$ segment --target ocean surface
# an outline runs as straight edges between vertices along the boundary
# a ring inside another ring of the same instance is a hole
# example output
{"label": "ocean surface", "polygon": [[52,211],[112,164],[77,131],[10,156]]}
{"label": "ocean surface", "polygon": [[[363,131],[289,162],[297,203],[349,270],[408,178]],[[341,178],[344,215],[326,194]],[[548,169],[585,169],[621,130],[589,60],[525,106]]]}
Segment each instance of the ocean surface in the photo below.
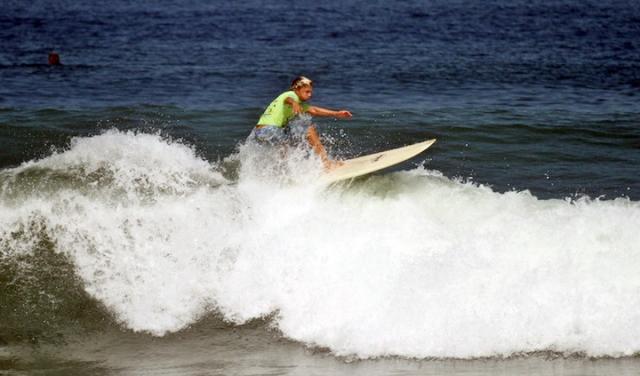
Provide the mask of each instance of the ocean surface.
{"label": "ocean surface", "polygon": [[[0,1],[0,374],[219,375],[498,375],[547,374],[570,375],[636,375],[640,369],[640,7],[639,1],[504,0],[227,2],[217,1]],[[418,157],[380,173],[328,187],[321,183],[322,163],[304,144],[279,152],[245,141],[266,105],[300,73],[315,80],[313,105],[352,111],[353,119],[300,118],[293,127],[316,124],[332,157],[343,159],[436,138],[438,142]],[[47,65],[49,52],[58,52],[62,66]]]}

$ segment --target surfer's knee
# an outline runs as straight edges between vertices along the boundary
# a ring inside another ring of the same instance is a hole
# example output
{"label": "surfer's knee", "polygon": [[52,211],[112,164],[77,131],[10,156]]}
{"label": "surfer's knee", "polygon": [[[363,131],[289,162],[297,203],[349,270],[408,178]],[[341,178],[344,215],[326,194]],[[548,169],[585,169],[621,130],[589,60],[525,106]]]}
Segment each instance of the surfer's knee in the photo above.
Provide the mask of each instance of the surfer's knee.
{"label": "surfer's knee", "polygon": [[315,126],[311,125],[313,126],[308,127],[307,132],[307,137],[308,139],[319,140],[319,135]]}

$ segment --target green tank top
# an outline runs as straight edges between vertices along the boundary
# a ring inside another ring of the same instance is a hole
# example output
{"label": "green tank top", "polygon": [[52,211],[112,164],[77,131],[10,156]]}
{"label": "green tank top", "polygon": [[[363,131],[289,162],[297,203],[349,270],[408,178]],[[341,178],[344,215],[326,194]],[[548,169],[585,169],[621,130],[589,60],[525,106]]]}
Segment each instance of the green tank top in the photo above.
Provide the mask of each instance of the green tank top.
{"label": "green tank top", "polygon": [[297,95],[294,91],[288,91],[281,94],[275,99],[270,104],[266,109],[260,118],[257,124],[270,126],[283,127],[294,117],[293,107],[284,102],[286,98],[290,98],[301,105],[305,113],[309,107],[309,105],[300,101]]}

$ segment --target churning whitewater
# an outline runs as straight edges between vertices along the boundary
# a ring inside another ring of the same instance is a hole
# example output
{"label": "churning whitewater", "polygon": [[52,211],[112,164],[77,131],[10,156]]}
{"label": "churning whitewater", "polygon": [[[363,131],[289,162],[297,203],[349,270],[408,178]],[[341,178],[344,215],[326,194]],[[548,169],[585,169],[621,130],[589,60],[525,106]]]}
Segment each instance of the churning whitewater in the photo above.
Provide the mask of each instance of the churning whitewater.
{"label": "churning whitewater", "polygon": [[160,335],[181,330],[214,311],[236,325],[260,317],[272,317],[272,324],[286,337],[308,345],[327,347],[335,354],[364,358],[381,356],[470,358],[539,351],[578,352],[593,356],[625,356],[640,352],[640,203],[624,199],[538,199],[526,191],[498,193],[485,186],[450,179],[435,171],[422,168],[370,177],[354,184],[326,187],[317,183],[322,163],[295,149],[278,165],[261,148],[245,144],[226,160],[216,164],[202,159],[190,146],[155,135],[110,131],[98,136],[74,139],[67,149],[0,173],[0,258],[10,258],[30,252],[35,242],[44,235],[54,243],[55,251],[70,256],[87,292],[106,306],[127,329]]}

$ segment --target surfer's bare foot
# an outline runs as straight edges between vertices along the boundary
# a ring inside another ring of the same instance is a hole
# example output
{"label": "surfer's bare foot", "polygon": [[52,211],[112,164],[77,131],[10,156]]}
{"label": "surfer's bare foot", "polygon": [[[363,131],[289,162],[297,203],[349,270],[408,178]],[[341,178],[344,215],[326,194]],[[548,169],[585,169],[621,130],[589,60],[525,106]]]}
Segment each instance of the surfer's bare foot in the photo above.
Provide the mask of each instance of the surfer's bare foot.
{"label": "surfer's bare foot", "polygon": [[334,169],[344,164],[344,162],[339,160],[328,160],[328,159],[323,161],[326,172]]}

